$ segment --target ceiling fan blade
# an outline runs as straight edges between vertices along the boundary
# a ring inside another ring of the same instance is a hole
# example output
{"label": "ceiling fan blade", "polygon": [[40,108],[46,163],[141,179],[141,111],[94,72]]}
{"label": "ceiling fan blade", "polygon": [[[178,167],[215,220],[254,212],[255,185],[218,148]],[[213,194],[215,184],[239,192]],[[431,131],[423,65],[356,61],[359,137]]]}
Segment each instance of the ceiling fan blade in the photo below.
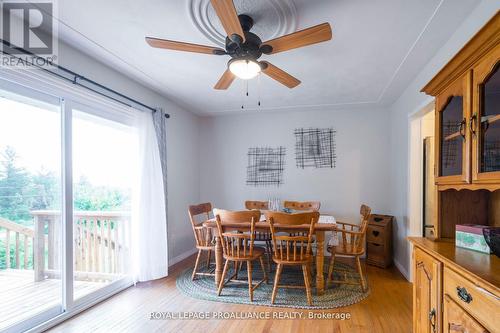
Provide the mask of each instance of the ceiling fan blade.
{"label": "ceiling fan blade", "polygon": [[262,45],[268,45],[272,47],[272,51],[267,54],[273,54],[297,48],[330,40],[332,37],[332,32],[331,27],[329,23],[324,23],[299,31],[271,40],[262,43]]}
{"label": "ceiling fan blade", "polygon": [[181,42],[162,39],[149,37],[145,37],[146,41],[151,47],[182,51],[199,53],[210,54],[225,54],[225,51],[219,48],[208,46],[196,44]]}
{"label": "ceiling fan blade", "polygon": [[266,61],[259,62],[263,67],[262,72],[277,81],[281,83],[289,88],[293,88],[299,85],[302,82],[286,72],[275,66]]}
{"label": "ceiling fan blade", "polygon": [[214,87],[214,89],[219,90],[224,90],[228,89],[230,85],[231,85],[235,78],[235,76],[228,68],[223,74],[219,80]]}
{"label": "ceiling fan blade", "polygon": [[228,37],[230,37],[234,34],[239,35],[242,39],[243,43],[245,40],[245,36],[238,17],[234,4],[232,0],[211,0],[211,3],[217,14],[226,32]]}

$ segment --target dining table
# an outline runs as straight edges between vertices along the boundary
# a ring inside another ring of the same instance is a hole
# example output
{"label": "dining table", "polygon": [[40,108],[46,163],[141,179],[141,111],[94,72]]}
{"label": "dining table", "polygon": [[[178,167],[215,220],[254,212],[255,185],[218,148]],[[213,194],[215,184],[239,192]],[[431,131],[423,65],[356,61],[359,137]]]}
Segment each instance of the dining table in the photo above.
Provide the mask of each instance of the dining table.
{"label": "dining table", "polygon": [[[336,232],[336,226],[335,219],[327,215],[321,215],[318,223],[316,223],[314,232],[315,236],[316,258],[316,292],[318,296],[324,294],[325,288],[324,266],[325,242],[325,232]],[[222,277],[223,269],[223,251],[221,241],[218,235],[217,225],[215,219],[210,219],[203,223],[204,226],[211,229],[215,238],[215,262],[216,266],[215,271],[215,284],[218,285]],[[282,232],[296,233],[309,231],[310,224],[294,225],[286,225],[274,224],[275,230]],[[232,229],[242,231],[250,231],[251,226],[251,222],[224,222],[221,224],[228,229]],[[270,232],[270,223],[264,220],[255,223],[255,231]]]}

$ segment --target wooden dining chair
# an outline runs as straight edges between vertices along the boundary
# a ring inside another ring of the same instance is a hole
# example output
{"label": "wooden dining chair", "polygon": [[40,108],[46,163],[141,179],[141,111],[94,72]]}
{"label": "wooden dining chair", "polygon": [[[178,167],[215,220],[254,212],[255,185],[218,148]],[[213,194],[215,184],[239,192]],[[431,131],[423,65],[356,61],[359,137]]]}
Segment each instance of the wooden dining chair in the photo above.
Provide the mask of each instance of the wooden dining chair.
{"label": "wooden dining chair", "polygon": [[[312,305],[311,283],[312,279],[312,264],[313,260],[312,247],[315,226],[319,219],[319,212],[313,212],[289,214],[281,212],[266,212],[266,218],[270,225],[274,252],[273,255],[273,261],[277,264],[277,268],[274,283],[271,299],[272,304],[274,304],[278,288],[305,288],[308,304]],[[280,285],[279,283],[284,266],[301,266],[304,279],[304,286],[292,285]],[[281,233],[279,229],[288,231],[287,226],[303,224],[310,224],[309,231],[298,235],[293,235],[286,233]]]}
{"label": "wooden dining chair", "polygon": [[[334,238],[339,236],[338,245],[329,247],[326,250],[331,253],[331,257],[329,265],[327,285],[331,283],[348,284],[360,284],[363,291],[366,291],[366,280],[364,277],[360,261],[360,257],[365,253],[366,235],[366,231],[369,217],[371,213],[371,208],[363,204],[360,209],[361,222],[359,225],[336,221],[337,229],[334,233]],[[333,280],[333,274],[336,254],[345,257],[354,258],[359,276],[359,282],[347,281],[346,276],[346,272],[344,269],[344,280]]]}
{"label": "wooden dining chair", "polygon": [[[196,260],[192,275],[192,280],[195,280],[196,275],[211,276],[215,276],[215,268],[210,271],[211,254],[215,252],[215,242],[210,229],[203,226],[203,222],[211,218],[210,214],[212,211],[212,207],[211,203],[204,203],[196,205],[189,205],[188,212],[192,226],[198,251]],[[201,256],[203,251],[207,252],[207,267],[208,272],[197,272]]]}
{"label": "wooden dining chair", "polygon": [[[283,203],[284,208],[293,210],[294,211],[319,211],[320,209],[320,202],[318,201],[299,202],[297,201],[284,201],[284,205]],[[293,235],[300,235],[300,233],[296,233],[298,234],[290,234]],[[314,235],[313,238],[314,240]]]}
{"label": "wooden dining chair", "polygon": [[[218,295],[219,297],[224,286],[229,282],[248,283],[250,301],[253,301],[253,291],[257,288],[264,282],[268,283],[268,277],[263,260],[264,249],[254,246],[255,236],[255,223],[259,221],[261,214],[260,210],[238,211],[231,211],[215,209],[216,221],[225,261],[221,280],[218,289]],[[238,232],[237,228],[231,228],[230,232],[223,224],[225,222],[233,222],[237,223],[246,222],[251,222],[250,232]],[[257,283],[253,285],[252,276],[252,262],[258,260],[260,264],[263,273],[263,279]],[[247,281],[237,280],[238,272],[242,263],[246,263],[248,279]],[[225,281],[230,261],[235,263],[235,273]]]}
{"label": "wooden dining chair", "polygon": [[318,201],[301,202],[295,201],[284,201],[284,208],[291,209],[297,211],[319,211],[320,209],[320,202]]}
{"label": "wooden dining chair", "polygon": [[[272,251],[271,236],[270,232],[257,231],[255,240],[265,242],[266,248],[265,248],[267,259],[269,273],[271,271]],[[245,201],[245,208],[249,210],[262,210],[266,211],[269,210],[269,205],[268,201]]]}

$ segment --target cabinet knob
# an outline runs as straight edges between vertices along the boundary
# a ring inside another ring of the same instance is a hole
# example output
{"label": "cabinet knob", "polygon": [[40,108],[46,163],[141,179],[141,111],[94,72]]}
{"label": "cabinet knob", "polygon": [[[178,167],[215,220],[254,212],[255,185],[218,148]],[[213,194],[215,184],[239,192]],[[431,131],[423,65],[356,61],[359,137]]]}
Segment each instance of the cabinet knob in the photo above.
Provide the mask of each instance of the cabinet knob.
{"label": "cabinet knob", "polygon": [[376,237],[378,236],[380,232],[375,230],[371,232],[373,233],[372,234]]}
{"label": "cabinet knob", "polygon": [[464,287],[457,287],[457,294],[459,298],[463,301],[467,303],[469,303],[473,300],[472,296],[468,293],[466,288]]}

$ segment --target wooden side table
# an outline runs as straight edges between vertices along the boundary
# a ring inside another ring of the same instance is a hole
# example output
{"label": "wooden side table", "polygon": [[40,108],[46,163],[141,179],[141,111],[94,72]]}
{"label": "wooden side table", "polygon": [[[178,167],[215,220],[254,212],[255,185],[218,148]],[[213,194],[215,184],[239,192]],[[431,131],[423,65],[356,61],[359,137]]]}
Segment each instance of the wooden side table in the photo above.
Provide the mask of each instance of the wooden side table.
{"label": "wooden side table", "polygon": [[367,230],[367,254],[366,263],[372,265],[385,268],[392,264],[392,224],[393,216],[374,214],[372,214],[369,219]]}

